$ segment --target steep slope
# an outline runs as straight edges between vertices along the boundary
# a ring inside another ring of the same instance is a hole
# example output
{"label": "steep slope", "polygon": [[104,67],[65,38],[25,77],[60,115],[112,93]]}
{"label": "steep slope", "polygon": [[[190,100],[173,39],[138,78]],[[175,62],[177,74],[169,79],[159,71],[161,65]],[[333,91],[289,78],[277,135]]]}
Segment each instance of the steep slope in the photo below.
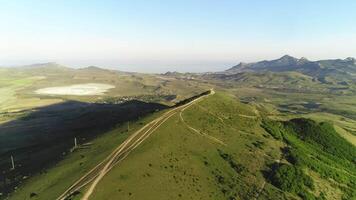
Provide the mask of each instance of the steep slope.
{"label": "steep slope", "polygon": [[[324,122],[318,123],[310,119],[297,118],[281,122],[275,121],[264,121],[264,127],[274,138],[286,141],[287,147],[283,150],[284,156],[289,163],[285,164],[275,163],[271,169],[270,182],[285,191],[291,192],[296,194],[304,199],[315,199],[314,196],[319,196],[319,199],[355,199],[356,195],[355,188],[355,183],[356,174],[355,165],[356,147],[354,146],[338,134],[330,123]],[[295,172],[304,179],[297,186],[298,177],[293,177],[293,173],[296,174]]]}
{"label": "steep slope", "polygon": [[275,72],[290,71],[300,70],[303,65],[307,63],[311,63],[306,59],[305,58],[299,59],[287,55],[284,56],[278,59],[269,61],[266,60],[254,63],[242,63],[227,70],[225,71],[230,72],[236,72],[249,70],[252,71],[271,71]]}

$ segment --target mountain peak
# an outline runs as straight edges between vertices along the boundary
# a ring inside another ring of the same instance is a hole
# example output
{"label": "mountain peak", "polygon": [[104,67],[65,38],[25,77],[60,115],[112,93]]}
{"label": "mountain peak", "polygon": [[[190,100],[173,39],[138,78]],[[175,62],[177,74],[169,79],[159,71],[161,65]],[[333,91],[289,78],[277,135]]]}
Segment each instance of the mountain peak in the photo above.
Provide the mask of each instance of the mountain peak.
{"label": "mountain peak", "polygon": [[237,65],[235,66],[239,67],[243,67],[247,65],[248,65],[248,63],[242,62],[241,62]]}
{"label": "mountain peak", "polygon": [[66,67],[55,62],[48,62],[46,63],[41,63],[33,64],[24,66],[20,66],[22,67],[30,69],[37,68],[66,68]]}
{"label": "mountain peak", "polygon": [[82,68],[80,69],[94,70],[104,70],[102,68],[95,66],[87,66],[89,67]]}
{"label": "mountain peak", "polygon": [[285,55],[283,56],[279,59],[277,60],[291,60],[295,61],[298,60],[298,59],[289,55]]}
{"label": "mountain peak", "polygon": [[303,57],[302,57],[298,60],[305,61],[309,61],[307,58]]}
{"label": "mountain peak", "polygon": [[344,60],[349,61],[355,63],[356,63],[356,59],[352,57],[349,57]]}
{"label": "mountain peak", "polygon": [[249,64],[244,62],[240,62],[239,64],[234,66],[227,70],[225,71],[233,72],[237,72],[243,70],[244,70],[244,69],[249,67]]}
{"label": "mountain peak", "polygon": [[285,55],[280,58],[276,60],[269,61],[269,65],[276,66],[282,66],[297,65],[299,61],[300,60],[296,58],[288,55]]}

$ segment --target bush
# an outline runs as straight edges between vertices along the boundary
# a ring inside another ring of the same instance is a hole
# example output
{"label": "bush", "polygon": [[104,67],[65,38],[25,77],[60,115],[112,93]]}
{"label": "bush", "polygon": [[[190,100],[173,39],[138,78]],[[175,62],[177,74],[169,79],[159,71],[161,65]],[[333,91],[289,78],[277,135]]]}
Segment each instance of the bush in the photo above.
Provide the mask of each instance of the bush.
{"label": "bush", "polygon": [[350,143],[340,136],[335,130],[332,124],[326,122],[318,123],[312,120],[303,118],[296,118],[284,123],[286,129],[291,130],[288,132],[294,133],[300,139],[314,145],[317,145],[326,152],[343,159],[345,159],[351,162],[355,162],[354,159],[356,156],[356,148]]}
{"label": "bush", "polygon": [[219,154],[224,160],[228,162],[230,166],[236,173],[240,173],[244,171],[245,169],[245,167],[241,164],[238,163],[234,161],[233,157],[229,154],[223,152],[222,150],[218,149]]}
{"label": "bush", "polygon": [[274,138],[278,140],[281,140],[283,138],[282,131],[282,124],[276,121],[267,120],[263,120],[261,126],[263,128]]}
{"label": "bush", "polygon": [[[332,124],[325,122],[319,123],[309,119],[297,118],[289,121],[279,122],[264,121],[263,126],[271,135],[275,135],[281,134],[288,147],[283,149],[283,153],[287,161],[294,166],[278,166],[273,170],[271,175],[266,178],[270,179],[271,183],[283,190],[292,192],[304,199],[314,199],[307,190],[307,188],[313,189],[314,185],[312,179],[304,174],[301,170],[304,166],[319,174],[322,179],[332,179],[339,183],[348,186],[344,187],[338,186],[344,193],[342,198],[346,200],[355,198],[356,194],[354,190],[356,183],[352,178],[355,173],[356,155],[356,148],[350,143],[339,135],[335,130]],[[319,194],[318,200],[326,199],[325,194]]]}
{"label": "bush", "polygon": [[307,157],[306,156],[305,154],[300,151],[299,151],[294,148],[289,147],[285,149],[285,154],[286,158],[288,161],[289,162],[294,165],[298,165],[303,166],[304,164],[303,158]]}
{"label": "bush", "polygon": [[313,189],[314,187],[313,180],[300,169],[300,168],[293,166],[285,164],[280,164],[277,168],[273,170],[271,176],[271,180],[272,184],[284,191],[293,192],[291,193],[300,194],[304,193],[303,194],[307,192],[306,189],[307,188]]}
{"label": "bush", "polygon": [[304,192],[298,193],[298,197],[299,196],[304,200],[316,200],[316,199],[313,194],[310,193],[306,191]]}

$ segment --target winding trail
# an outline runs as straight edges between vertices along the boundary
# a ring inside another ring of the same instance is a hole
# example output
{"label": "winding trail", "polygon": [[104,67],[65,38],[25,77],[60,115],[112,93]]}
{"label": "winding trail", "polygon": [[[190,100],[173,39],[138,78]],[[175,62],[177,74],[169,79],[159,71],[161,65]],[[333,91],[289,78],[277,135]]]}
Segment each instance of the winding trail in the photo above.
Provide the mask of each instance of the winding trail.
{"label": "winding trail", "polygon": [[104,176],[116,165],[127,157],[127,156],[153,133],[166,121],[174,115],[183,111],[201,99],[207,96],[215,94],[214,90],[212,88],[209,94],[201,96],[185,104],[172,109],[166,112],[159,117],[155,119],[147,124],[130,136],[122,143],[107,157],[103,161],[97,165],[91,170],[80,178],[58,197],[57,200],[64,200],[72,196],[76,192],[88,185],[89,185],[88,190],[83,194],[82,200],[88,200],[91,195],[94,191],[97,185]]}
{"label": "winding trail", "polygon": [[[195,133],[196,133],[209,139],[215,142],[226,146],[226,144],[220,140],[208,134],[202,132],[194,128],[187,123],[184,119],[182,115],[183,112],[188,108],[194,104],[191,104],[181,109],[179,115],[181,120],[184,124],[186,126]],[[213,114],[206,109],[202,109],[215,117],[217,117],[223,121],[221,118]],[[212,89],[210,95],[216,94],[215,93],[215,91],[213,90]],[[201,100],[201,98],[200,98],[193,100],[196,101]],[[204,107],[198,106],[202,108]]]}
{"label": "winding trail", "polygon": [[179,113],[181,121],[183,122],[185,126],[186,126],[195,133],[197,133],[197,134],[207,138],[213,141],[222,145],[226,146],[226,144],[220,140],[210,135],[200,131],[194,128],[187,123],[184,119],[182,115],[183,111],[187,108],[189,108],[187,107],[183,109],[182,109],[180,113]]}

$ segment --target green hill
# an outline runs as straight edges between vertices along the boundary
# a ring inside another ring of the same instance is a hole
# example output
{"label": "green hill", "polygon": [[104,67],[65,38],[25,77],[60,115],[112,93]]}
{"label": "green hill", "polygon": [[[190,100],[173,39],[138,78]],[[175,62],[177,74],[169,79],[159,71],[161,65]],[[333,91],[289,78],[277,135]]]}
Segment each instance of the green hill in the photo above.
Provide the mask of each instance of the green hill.
{"label": "green hill", "polygon": [[356,164],[356,147],[344,139],[337,133],[332,125],[326,122],[318,123],[310,119],[298,118],[287,121],[281,122],[265,120],[262,126],[275,138],[284,141],[287,145],[283,152],[283,156],[289,163],[289,165],[277,163],[273,164],[269,173],[268,178],[271,183],[285,191],[291,192],[296,194],[304,199],[315,199],[317,196],[320,199],[354,199],[356,195],[354,188],[356,187],[356,172],[355,168]]}
{"label": "green hill", "polygon": [[[327,123],[318,123],[312,120],[300,118],[282,122],[278,121],[272,121],[266,117],[267,111],[258,105],[242,103],[230,94],[223,92],[217,92],[176,113],[155,130],[151,136],[129,154],[125,159],[114,166],[95,187],[90,199],[109,199],[116,196],[122,199],[243,199],[308,199],[353,199],[355,195],[352,190],[355,186],[354,178],[356,174],[354,161],[355,147],[337,134],[332,126]],[[38,175],[26,181],[9,199],[53,199],[57,197],[77,179],[107,155],[131,133],[122,134],[122,128],[118,128],[93,141],[94,146],[87,149],[80,149],[68,155],[60,162],[45,173]],[[136,130],[145,123],[162,113],[157,113],[152,116],[141,119],[133,123]],[[91,183],[75,193],[70,199],[81,199]],[[112,142],[107,143],[110,137]],[[118,136],[118,140],[112,139]],[[100,148],[104,145],[105,149]]]}
{"label": "green hill", "polygon": [[[174,115],[160,127],[122,162],[121,162],[108,173],[100,183],[93,194],[92,199],[109,199],[114,196],[119,196],[123,199],[164,199],[168,197],[172,199],[229,199],[252,198],[257,195],[266,197],[273,194],[282,198],[283,194],[278,189],[271,185],[265,185],[265,180],[262,171],[267,165],[280,157],[281,142],[267,137],[266,133],[259,125],[260,118],[257,111],[252,106],[240,103],[235,99],[224,93],[217,93],[195,104],[183,111]],[[77,154],[81,154],[81,150],[70,156],[53,169],[49,170],[47,174],[43,174],[37,182],[30,182],[13,194],[13,199],[29,197],[31,192],[36,194],[35,199],[44,199],[53,198],[55,194],[49,188],[53,187],[49,182],[69,183],[68,178],[62,179],[54,174],[63,174],[68,167],[73,166],[66,161]],[[40,180],[49,180],[41,184]],[[84,159],[82,165],[87,165]]]}
{"label": "green hill", "polygon": [[223,93],[218,93],[192,106],[181,113],[182,118],[178,114],[169,120],[123,162],[116,167],[106,175],[93,194],[93,199],[105,199],[115,196],[125,199],[251,199],[258,195],[261,199],[271,195],[282,199],[284,195],[277,189],[271,185],[265,183],[262,170],[266,168],[267,163],[273,162],[275,159],[279,159],[281,142],[266,137],[265,132],[259,126],[260,117],[253,107],[239,102]]}

